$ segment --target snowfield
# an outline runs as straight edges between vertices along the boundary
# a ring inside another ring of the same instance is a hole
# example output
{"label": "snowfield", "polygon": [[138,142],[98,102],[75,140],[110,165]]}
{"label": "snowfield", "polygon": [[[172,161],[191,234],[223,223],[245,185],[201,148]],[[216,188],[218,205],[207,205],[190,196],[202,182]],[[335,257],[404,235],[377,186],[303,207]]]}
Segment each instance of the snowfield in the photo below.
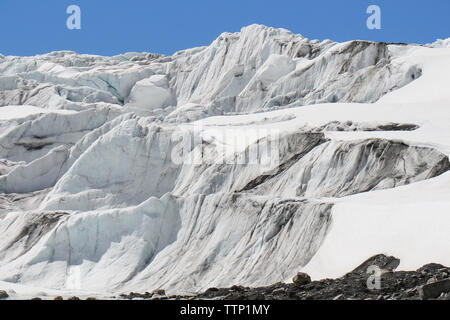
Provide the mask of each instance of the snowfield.
{"label": "snowfield", "polygon": [[341,276],[375,254],[393,255],[401,259],[400,270],[414,270],[431,261],[450,266],[450,49],[443,39],[429,46],[399,45],[363,41],[339,42],[310,40],[287,30],[251,25],[236,33],[224,33],[209,46],[190,49],[168,56],[146,53],[129,53],[109,58],[61,51],[32,57],[0,56],[0,289],[7,290],[12,299],[35,296],[70,295],[108,297],[126,291],[144,292],[163,287],[168,293],[193,293],[212,287],[227,287],[233,285],[259,286],[290,280],[299,270],[309,273],[313,279]]}

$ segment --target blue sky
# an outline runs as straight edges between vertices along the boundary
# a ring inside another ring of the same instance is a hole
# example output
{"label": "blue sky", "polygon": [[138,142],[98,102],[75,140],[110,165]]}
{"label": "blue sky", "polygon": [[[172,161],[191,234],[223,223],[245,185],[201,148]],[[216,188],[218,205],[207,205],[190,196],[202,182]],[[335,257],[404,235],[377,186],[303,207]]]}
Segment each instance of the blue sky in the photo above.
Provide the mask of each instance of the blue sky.
{"label": "blue sky", "polygon": [[[178,50],[208,44],[224,31],[235,32],[243,26],[256,23],[277,27],[283,27],[312,39],[331,39],[337,41],[360,39],[391,42],[426,43],[431,42],[438,38],[450,38],[450,0],[444,0],[283,0],[184,0],[180,1],[152,0],[0,0],[0,53],[7,55],[31,55],[59,50],[71,50],[81,53],[111,55],[131,51],[171,54]],[[369,30],[366,26],[367,15],[366,10],[371,3],[380,6],[382,11],[382,30]],[[67,17],[66,8],[73,4],[80,6],[82,13],[82,30],[68,30],[66,26]]]}

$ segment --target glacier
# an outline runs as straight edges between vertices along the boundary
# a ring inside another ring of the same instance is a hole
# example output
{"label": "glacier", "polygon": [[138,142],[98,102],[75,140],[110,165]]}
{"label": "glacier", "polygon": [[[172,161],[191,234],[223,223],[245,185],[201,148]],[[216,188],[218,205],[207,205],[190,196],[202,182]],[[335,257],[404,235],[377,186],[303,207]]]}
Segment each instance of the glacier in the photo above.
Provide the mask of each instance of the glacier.
{"label": "glacier", "polygon": [[170,293],[193,293],[212,287],[235,285],[260,286],[288,280],[301,269],[316,279],[340,276],[376,253],[392,254],[401,259],[400,269],[411,270],[430,262],[450,265],[450,106],[450,50],[443,40],[431,45],[390,44],[356,40],[343,43],[312,40],[286,30],[251,24],[236,33],[224,33],[208,46],[189,49],[168,56],[150,53],[130,53],[107,57],[64,51],[29,57],[0,56],[0,287],[12,289],[17,296],[72,292],[82,295],[106,296],[126,291],[150,291],[161,287]]}

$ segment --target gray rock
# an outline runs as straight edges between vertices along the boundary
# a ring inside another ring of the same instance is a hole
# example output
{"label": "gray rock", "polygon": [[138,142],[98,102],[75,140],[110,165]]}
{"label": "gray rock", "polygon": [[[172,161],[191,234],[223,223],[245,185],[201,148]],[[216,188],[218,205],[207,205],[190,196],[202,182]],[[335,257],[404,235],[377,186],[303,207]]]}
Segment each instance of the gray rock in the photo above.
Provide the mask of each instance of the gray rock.
{"label": "gray rock", "polygon": [[384,274],[388,272],[391,272],[397,268],[400,263],[400,260],[395,257],[391,256],[387,256],[383,254],[379,254],[370,258],[360,265],[355,269],[352,271],[353,273],[366,274],[369,267],[374,265],[377,266],[381,269],[382,274]]}
{"label": "gray rock", "polygon": [[4,290],[0,290],[0,299],[4,299],[9,297],[8,293],[5,291]]}
{"label": "gray rock", "polygon": [[293,283],[297,285],[297,286],[301,286],[307,284],[309,284],[311,281],[311,279],[309,275],[305,273],[300,272],[295,276],[293,278]]}
{"label": "gray rock", "polygon": [[272,291],[273,296],[274,295],[285,294],[286,292],[287,291],[283,288],[278,288]]}
{"label": "gray rock", "polygon": [[421,299],[429,299],[438,298],[443,293],[445,293],[450,292],[450,279],[446,279],[446,280],[439,281],[432,283],[427,284],[422,286],[423,287],[419,287],[419,292]]}

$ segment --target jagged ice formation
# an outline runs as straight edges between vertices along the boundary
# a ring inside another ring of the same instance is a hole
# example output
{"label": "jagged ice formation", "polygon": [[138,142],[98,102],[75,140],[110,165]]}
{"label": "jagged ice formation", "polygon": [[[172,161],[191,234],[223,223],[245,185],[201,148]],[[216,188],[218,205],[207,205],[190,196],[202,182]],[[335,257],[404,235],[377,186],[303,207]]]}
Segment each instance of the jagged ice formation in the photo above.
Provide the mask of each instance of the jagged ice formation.
{"label": "jagged ice formation", "polygon": [[248,285],[261,286],[288,279],[302,268],[316,278],[341,275],[370,256],[381,252],[399,257],[403,268],[415,269],[430,261],[449,264],[450,152],[450,95],[447,91],[450,71],[450,50],[437,44],[427,46],[386,44],[363,41],[338,42],[310,40],[285,30],[252,25],[236,33],[224,33],[209,46],[184,50],[169,56],[146,53],[128,53],[110,58],[62,51],[31,57],[0,56],[0,284],[101,293],[129,290],[146,291],[161,287],[170,292],[197,292],[212,286]]}

